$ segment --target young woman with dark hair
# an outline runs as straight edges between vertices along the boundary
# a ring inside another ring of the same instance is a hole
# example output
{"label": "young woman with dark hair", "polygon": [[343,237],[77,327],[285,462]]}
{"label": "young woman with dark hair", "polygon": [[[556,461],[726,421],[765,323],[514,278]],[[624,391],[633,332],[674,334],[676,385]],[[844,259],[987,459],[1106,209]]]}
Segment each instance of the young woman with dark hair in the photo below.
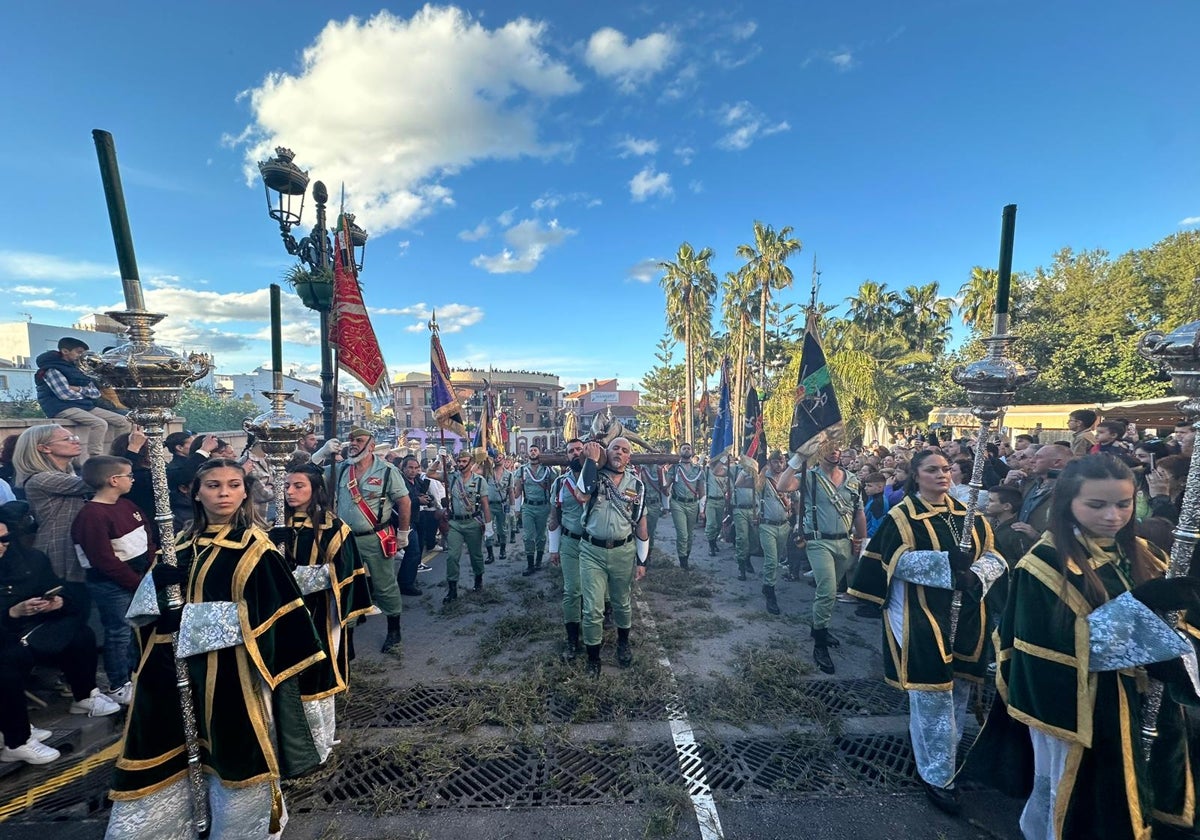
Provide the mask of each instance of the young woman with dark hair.
{"label": "young woman with dark hair", "polygon": [[[306,772],[320,763],[302,707],[296,676],[326,658],[291,571],[264,531],[256,527],[245,474],[235,460],[212,459],[199,466],[190,487],[194,519],[176,543],[178,565],[155,564],[135,596],[129,617],[142,626],[143,653],[134,681],[131,708],[110,795],[114,802],[106,838],[193,838],[187,754],[172,652],[172,635],[178,634],[178,655],[186,659],[211,819],[211,837],[265,837],[280,830],[283,811],[279,780]],[[170,609],[166,596],[168,586],[181,585],[187,610]]]}
{"label": "young woman with dark hair", "polygon": [[[951,466],[940,450],[924,449],[912,458],[904,499],[889,511],[862,557],[850,593],[863,600],[882,606],[885,680],[892,686],[908,691],[910,703],[910,734],[918,771],[932,805],[952,815],[959,811],[958,792],[953,783],[957,745],[962,735],[973,684],[983,683],[987,665],[987,634],[991,624],[983,597],[992,584],[1008,570],[1005,561],[994,552],[992,531],[982,514],[975,518],[967,552],[959,548],[964,533],[966,508],[949,494]],[[960,594],[962,604],[952,631],[952,602]]]}
{"label": "young woman with dark hair", "polygon": [[[1019,821],[1025,838],[1142,838],[1150,836],[1152,819],[1189,830],[1195,815],[1180,706],[1164,700],[1152,762],[1147,765],[1141,743],[1144,666],[1151,665],[1155,677],[1172,679],[1173,668],[1153,664],[1175,662],[1191,648],[1155,613],[1200,606],[1200,581],[1190,578],[1164,578],[1165,558],[1134,533],[1134,475],[1124,463],[1103,453],[1072,460],[1059,476],[1051,498],[1050,528],[1013,570],[1009,599],[998,630],[998,700],[969,762],[994,767],[993,780],[1001,780],[1010,793],[1030,796]],[[1184,676],[1177,686],[1191,693],[1190,681]],[[1031,750],[1033,754],[1015,762],[1010,757]]]}
{"label": "young woman with dark hair", "polygon": [[282,542],[286,561],[296,567],[294,572],[327,658],[299,674],[299,686],[313,738],[322,762],[326,760],[333,747],[335,734],[334,697],[348,688],[350,637],[354,623],[371,610],[372,602],[366,572],[350,529],[329,510],[328,494],[322,469],[310,462],[293,468],[285,478],[286,528],[271,531],[272,539]]}

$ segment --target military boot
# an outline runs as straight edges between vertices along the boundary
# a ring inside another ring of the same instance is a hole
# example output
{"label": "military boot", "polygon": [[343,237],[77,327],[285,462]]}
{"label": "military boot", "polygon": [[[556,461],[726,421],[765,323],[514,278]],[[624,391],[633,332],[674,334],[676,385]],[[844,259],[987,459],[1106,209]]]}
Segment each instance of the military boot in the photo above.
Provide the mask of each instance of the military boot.
{"label": "military boot", "polygon": [[718,552],[718,547],[716,541],[709,541],[708,545],[709,547],[709,556],[713,557],[717,556]]}
{"label": "military boot", "polygon": [[535,569],[541,569],[543,562],[543,550],[537,550],[535,558]]}
{"label": "military boot", "polygon": [[387,633],[381,649],[381,653],[390,653],[396,650],[400,647],[402,639],[400,624],[400,616],[387,616]]}
{"label": "military boot", "polygon": [[598,679],[601,673],[601,662],[600,657],[601,645],[586,645],[587,657],[587,672],[590,677],[594,679]]}
{"label": "military boot", "polygon": [[811,635],[814,645],[813,653],[815,662],[820,670],[827,674],[832,674],[836,671],[829,652],[830,638],[828,628],[812,628]]}
{"label": "military boot", "polygon": [[762,585],[762,592],[766,601],[766,608],[769,613],[773,615],[779,615],[781,612],[777,602],[775,588],[774,586]]}
{"label": "military boot", "polygon": [[486,549],[486,556],[485,564],[492,564],[495,562],[494,551],[493,546],[487,544]]}
{"label": "military boot", "polygon": [[633,655],[629,638],[630,628],[618,628],[617,653],[617,661],[619,666],[623,668],[627,668],[631,666],[633,662]]}
{"label": "military boot", "polygon": [[678,558],[679,567],[684,570],[690,569],[688,563],[689,559],[687,555],[680,555]]}
{"label": "military boot", "polygon": [[474,577],[473,591],[478,592],[482,591],[483,585],[483,574],[476,574]]}
{"label": "military boot", "polygon": [[567,640],[562,653],[562,659],[567,662],[574,661],[582,651],[580,636],[581,630],[581,626],[579,622],[571,622],[565,624]]}
{"label": "military boot", "polygon": [[527,569],[521,573],[522,575],[527,577],[533,575],[535,572],[535,564],[534,555],[531,553],[527,553],[526,557],[527,561]]}
{"label": "military boot", "polygon": [[458,598],[458,583],[454,581],[447,584],[448,589],[447,593],[444,597],[442,602],[444,605],[456,601]]}

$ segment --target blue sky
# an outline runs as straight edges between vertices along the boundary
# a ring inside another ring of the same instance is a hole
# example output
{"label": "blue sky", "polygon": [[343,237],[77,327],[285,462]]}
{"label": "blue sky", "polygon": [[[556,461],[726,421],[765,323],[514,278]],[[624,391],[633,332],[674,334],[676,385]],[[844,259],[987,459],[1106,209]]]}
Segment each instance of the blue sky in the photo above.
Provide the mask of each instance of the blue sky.
{"label": "blue sky", "polygon": [[[0,181],[7,186],[0,263],[7,317],[55,323],[120,304],[120,288],[90,130],[114,133],[148,306],[169,314],[159,334],[176,346],[213,351],[222,373],[243,372],[269,360],[266,287],[289,266],[252,164],[281,142],[336,195],[344,180],[349,207],[372,234],[361,280],[391,371],[428,369],[427,312],[436,307],[450,363],[553,371],[567,383],[616,375],[629,387],[647,370],[664,325],[656,262],[671,258],[682,241],[714,248],[717,276],[738,268],[735,246],[751,240],[753,220],[794,227],[805,248],[792,262],[798,285],[782,299],[804,301],[814,253],[822,271],[822,301],[839,304],[866,278],[897,288],[936,280],[952,295],[975,264],[996,265],[1002,205],[1019,204],[1014,269],[1031,270],[1064,246],[1126,251],[1200,224],[1197,2],[761,2],[759,3],[481,3],[462,6],[206,3],[24,4],[10,8],[2,66],[7,131],[0,133]],[[303,372],[317,370],[315,317],[286,295],[285,361]]]}

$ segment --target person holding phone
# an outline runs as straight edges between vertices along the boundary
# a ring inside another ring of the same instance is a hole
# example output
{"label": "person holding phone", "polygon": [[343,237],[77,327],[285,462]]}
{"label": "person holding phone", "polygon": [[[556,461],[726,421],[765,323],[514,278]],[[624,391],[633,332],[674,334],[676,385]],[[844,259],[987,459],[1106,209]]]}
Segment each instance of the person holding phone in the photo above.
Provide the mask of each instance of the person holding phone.
{"label": "person holding phone", "polygon": [[52,733],[30,726],[25,695],[26,679],[35,664],[60,668],[74,696],[70,713],[104,717],[118,712],[121,707],[101,693],[96,684],[97,649],[95,636],[85,622],[89,605],[86,589],[77,584],[69,586],[52,571],[48,558],[39,550],[23,549],[8,526],[16,526],[26,518],[28,507],[23,501],[0,505],[0,680],[0,728],[4,739],[0,754],[0,762],[49,763],[59,758],[59,752],[43,743]]}

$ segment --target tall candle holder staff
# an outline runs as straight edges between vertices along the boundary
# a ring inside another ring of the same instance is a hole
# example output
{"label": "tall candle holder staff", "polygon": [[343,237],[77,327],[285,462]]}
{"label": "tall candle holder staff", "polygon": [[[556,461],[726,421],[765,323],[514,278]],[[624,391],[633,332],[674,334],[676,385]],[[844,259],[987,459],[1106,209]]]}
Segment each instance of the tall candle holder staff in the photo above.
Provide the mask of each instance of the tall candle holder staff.
{"label": "tall candle holder staff", "polygon": [[[970,556],[974,524],[978,514],[978,501],[986,457],[986,446],[992,425],[1015,400],[1016,390],[1035,381],[1039,371],[1025,368],[1007,356],[1013,338],[1008,334],[1012,257],[1015,232],[1016,205],[1006,205],[1003,211],[1001,244],[994,318],[992,335],[983,339],[988,354],[982,359],[957,368],[951,372],[952,381],[966,389],[972,413],[980,422],[967,504],[967,510],[958,547],[964,555]],[[964,593],[955,589],[951,606],[949,635],[952,649],[956,637]]]}
{"label": "tall candle holder staff", "polygon": [[[177,565],[173,519],[170,507],[163,440],[167,423],[185,385],[207,375],[212,361],[205,355],[191,354],[185,358],[155,343],[152,327],[166,316],[146,311],[111,133],[97,129],[93,133],[122,280],[126,310],[105,313],[128,328],[128,341],[100,355],[88,355],[80,362],[83,369],[103,383],[114,388],[121,402],[131,408],[130,419],[142,427],[146,435],[155,503],[155,517],[162,554],[160,562],[173,566]],[[201,768],[197,725],[186,661],[178,655],[179,633],[172,634],[172,645],[175,652],[175,676],[183,719],[195,833],[207,832],[209,819],[205,784]],[[165,590],[170,609],[181,609],[184,601],[180,585],[172,585]]]}
{"label": "tall candle holder staff", "polygon": [[[274,526],[285,527],[285,493],[286,467],[300,440],[312,430],[311,424],[299,421],[287,413],[283,403],[294,393],[283,390],[281,316],[281,286],[270,284],[270,309],[272,356],[272,389],[261,392],[271,400],[271,409],[253,419],[244,421],[244,429],[259,442],[271,468],[275,501]],[[279,546],[281,553],[285,547]]]}
{"label": "tall candle holder staff", "polygon": [[[1138,349],[1140,355],[1161,365],[1169,373],[1174,390],[1186,398],[1179,407],[1194,430],[1200,431],[1200,320],[1179,327],[1167,335],[1157,331],[1147,333],[1140,342]],[[1167,577],[1185,577],[1189,574],[1196,546],[1200,537],[1200,446],[1193,446],[1180,513],[1175,530]],[[1157,725],[1163,699],[1163,682],[1151,679],[1143,707],[1142,746],[1148,761],[1158,732]],[[1164,617],[1171,627],[1177,624],[1181,613],[1173,611]]]}

